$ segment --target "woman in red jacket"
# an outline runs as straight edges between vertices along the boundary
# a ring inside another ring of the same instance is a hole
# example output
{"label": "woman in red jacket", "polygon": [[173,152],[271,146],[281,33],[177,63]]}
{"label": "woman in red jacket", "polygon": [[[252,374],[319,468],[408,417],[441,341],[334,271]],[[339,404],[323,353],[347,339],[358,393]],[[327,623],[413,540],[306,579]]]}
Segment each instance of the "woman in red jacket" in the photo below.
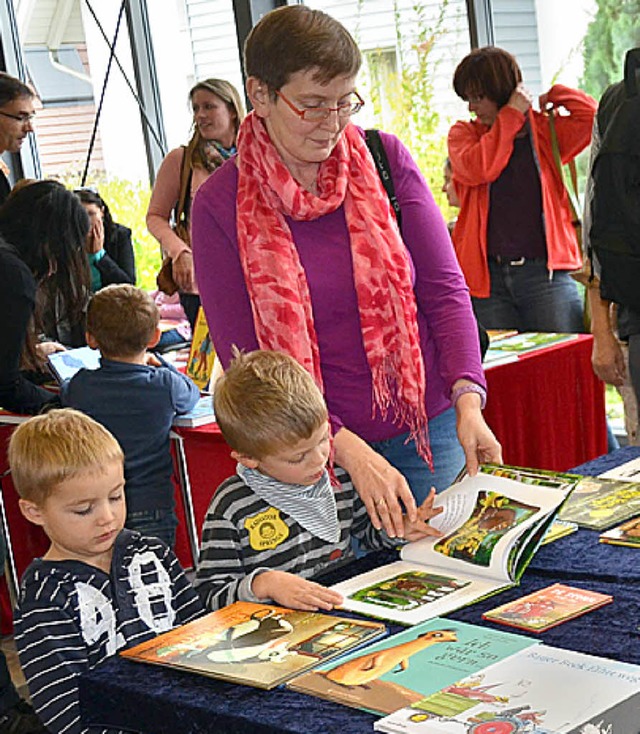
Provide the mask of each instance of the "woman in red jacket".
{"label": "woman in red jacket", "polygon": [[561,159],[565,164],[589,144],[597,101],[580,91],[556,84],[538,99],[542,113],[532,110],[532,96],[522,84],[521,71],[514,57],[503,49],[487,47],[473,51],[460,62],[454,74],[454,90],[468,105],[475,118],[469,122],[457,121],[449,131],[448,144],[455,188],[462,205],[452,236],[456,251],[469,287],[478,319],[489,329],[515,328],[521,331],[545,331],[578,332],[583,330],[582,303],[575,283],[568,273],[580,267],[582,259],[574,229],[568,197],[554,160],[548,114],[553,115]]}

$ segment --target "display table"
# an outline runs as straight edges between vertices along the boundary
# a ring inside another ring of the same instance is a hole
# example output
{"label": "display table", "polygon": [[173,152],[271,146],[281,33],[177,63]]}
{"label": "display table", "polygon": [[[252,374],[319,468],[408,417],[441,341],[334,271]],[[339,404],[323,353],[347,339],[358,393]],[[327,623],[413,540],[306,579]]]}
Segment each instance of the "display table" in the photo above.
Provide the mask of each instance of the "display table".
{"label": "display table", "polygon": [[[343,734],[361,734],[372,731],[377,716],[283,689],[267,692],[222,682],[195,675],[137,663],[115,657],[80,677],[81,704],[87,723],[131,729],[146,734],[201,733],[215,731],[236,734],[307,734],[311,732],[339,732]],[[581,530],[540,549],[525,574],[520,586],[453,613],[451,618],[485,626],[493,626],[480,618],[484,611],[558,581],[614,595],[613,603],[535,636],[547,644],[640,664],[640,635],[637,612],[640,604],[640,569],[637,549],[599,545],[597,532]],[[387,551],[369,555],[321,580],[333,584],[342,578],[394,559],[394,553]],[[640,449],[632,447],[577,468],[586,474],[597,474],[640,455]]]}
{"label": "display table", "polygon": [[563,471],[601,455],[607,451],[607,437],[604,384],[595,376],[591,365],[592,335],[578,335],[576,339],[547,347],[521,356],[515,361],[497,365],[487,368],[488,398],[484,414],[487,422],[502,445],[504,462],[513,465]]}

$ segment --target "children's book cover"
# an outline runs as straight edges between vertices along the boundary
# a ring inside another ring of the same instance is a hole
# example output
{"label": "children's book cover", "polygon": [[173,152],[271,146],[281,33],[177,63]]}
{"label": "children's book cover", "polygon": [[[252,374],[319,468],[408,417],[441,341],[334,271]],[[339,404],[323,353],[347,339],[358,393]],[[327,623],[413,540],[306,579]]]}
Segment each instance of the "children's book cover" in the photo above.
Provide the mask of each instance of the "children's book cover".
{"label": "children's book cover", "polygon": [[559,519],[576,522],[579,526],[595,530],[605,530],[620,523],[640,514],[640,483],[625,481],[606,479],[599,477],[583,477],[575,486],[569,497],[558,514]]}
{"label": "children's book cover", "polygon": [[442,618],[436,618],[344,656],[337,661],[324,665],[289,682],[288,687],[317,697],[386,715],[466,676],[538,642],[527,637]]}
{"label": "children's book cover", "polygon": [[483,619],[538,633],[612,602],[614,598],[610,595],[557,583],[490,610],[482,615]]}
{"label": "children's book cover", "polygon": [[273,688],[323,662],[384,634],[386,630],[383,624],[344,618],[315,612],[296,611],[271,605],[237,602],[119,653],[126,659],[172,667],[241,684],[267,689]]}
{"label": "children's book cover", "polygon": [[556,519],[547,530],[541,542],[541,545],[545,545],[572,534],[578,530],[578,526],[577,523],[570,522]]}
{"label": "children's book cover", "polygon": [[640,517],[636,517],[628,521],[601,534],[599,539],[601,543],[634,547],[640,548]]}
{"label": "children's book cover", "polygon": [[558,333],[548,332],[549,333],[528,332],[524,332],[491,342],[491,349],[522,354],[553,345],[577,339],[577,334]]}
{"label": "children's book cover", "polygon": [[[443,688],[439,691],[374,723],[375,731],[415,734],[561,734],[637,734],[637,727],[631,730],[613,729],[605,721],[605,716],[613,721],[615,708],[637,695],[640,688],[640,666],[541,645],[527,648],[484,669]],[[594,721],[600,721],[599,728],[587,728]]]}
{"label": "children's book cover", "polygon": [[431,526],[443,533],[439,538],[431,537],[405,544],[400,551],[402,560],[377,568],[338,584],[334,588],[344,596],[343,607],[359,613],[396,621],[405,624],[415,624],[439,616],[517,583],[553,518],[557,508],[566,498],[565,488],[537,486],[494,475],[479,474],[474,477],[465,477],[437,496],[433,506],[444,508],[442,512],[430,521]]}
{"label": "children's book cover", "polygon": [[211,378],[215,357],[215,352],[202,306],[199,307],[194,329],[191,347],[187,364],[186,373],[195,383],[202,390],[207,389]]}

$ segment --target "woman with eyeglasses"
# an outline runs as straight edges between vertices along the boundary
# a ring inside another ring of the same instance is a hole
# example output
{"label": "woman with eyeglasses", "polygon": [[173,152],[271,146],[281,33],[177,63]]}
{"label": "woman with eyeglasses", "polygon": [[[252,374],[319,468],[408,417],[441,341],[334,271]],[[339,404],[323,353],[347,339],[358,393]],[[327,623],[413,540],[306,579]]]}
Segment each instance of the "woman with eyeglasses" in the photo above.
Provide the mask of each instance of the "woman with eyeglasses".
{"label": "woman with eyeglasses", "polygon": [[161,245],[163,254],[171,257],[173,279],[179,288],[181,302],[193,329],[200,303],[194,275],[193,259],[189,241],[182,240],[175,231],[175,215],[181,192],[181,184],[186,176],[187,195],[184,208],[184,219],[188,229],[191,203],[198,189],[211,173],[235,152],[237,132],[244,115],[244,108],[238,92],[231,83],[219,79],[207,79],[197,83],[190,91],[189,98],[193,114],[193,134],[187,146],[181,146],[171,151],[165,158],[158,171],[147,213],[146,221],[148,229]]}
{"label": "woman with eyeglasses", "polygon": [[581,267],[582,257],[572,222],[572,213],[567,193],[554,158],[550,117],[553,118],[560,158],[565,165],[589,144],[597,102],[584,92],[557,84],[539,98],[540,111],[533,111],[531,94],[522,83],[522,74],[515,58],[505,50],[493,46],[471,51],[457,66],[453,81],[455,91],[466,103],[475,120],[455,122],[449,133],[448,142],[455,190],[460,200],[460,210],[452,237],[472,298],[477,317],[487,329],[516,329],[520,331],[579,332],[584,330],[582,300],[570,272]]}
{"label": "woman with eyeglasses", "polygon": [[420,504],[433,486],[445,488],[465,463],[474,474],[479,460],[501,460],[500,447],[481,414],[486,385],[480,361],[477,331],[466,288],[445,225],[426,183],[406,148],[392,135],[381,134],[402,215],[400,231],[363,134],[350,118],[364,105],[355,87],[362,56],[349,32],[330,16],[302,5],[290,5],[266,14],[250,33],[245,46],[246,88],[254,109],[241,124],[237,155],[214,173],[198,192],[192,212],[192,235],[198,283],[212,338],[224,367],[229,363],[233,344],[247,351],[259,348],[288,352],[309,370],[323,390],[330,411],[335,461],[349,473],[375,525],[394,535],[402,535],[401,502],[412,515],[415,511],[415,497]]}
{"label": "woman with eyeglasses", "polygon": [[23,370],[33,371],[44,366],[44,356],[60,347],[46,342],[36,343],[36,337],[41,331],[42,315],[36,305],[36,292],[46,283],[52,286],[69,318],[80,320],[86,300],[89,278],[84,246],[89,227],[88,217],[77,197],[57,181],[34,181],[14,191],[0,209],[0,355],[0,407],[19,413],[36,414],[48,403],[57,402],[57,395],[29,381]]}
{"label": "woman with eyeglasses", "polygon": [[92,291],[95,292],[108,285],[123,283],[134,285],[136,280],[134,251],[131,239],[131,230],[113,220],[108,206],[96,190],[88,188],[75,189],[75,191],[89,217],[90,227],[86,242],[86,251],[90,266]]}

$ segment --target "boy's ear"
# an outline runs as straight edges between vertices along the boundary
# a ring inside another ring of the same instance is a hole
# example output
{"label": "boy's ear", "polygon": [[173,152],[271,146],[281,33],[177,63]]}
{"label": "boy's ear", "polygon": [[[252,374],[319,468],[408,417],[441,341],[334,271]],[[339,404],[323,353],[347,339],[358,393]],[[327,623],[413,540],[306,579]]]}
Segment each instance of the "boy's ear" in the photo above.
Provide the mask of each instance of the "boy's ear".
{"label": "boy's ear", "polygon": [[93,349],[99,349],[97,342],[95,338],[91,333],[87,332],[85,334],[86,341],[88,346]]}
{"label": "boy's ear", "polygon": [[157,345],[161,337],[162,333],[160,328],[156,327],[154,334],[147,344],[147,349],[151,349]]}
{"label": "boy's ear", "polygon": [[233,459],[247,468],[252,469],[256,469],[260,463],[259,460],[250,457],[240,453],[232,450],[231,455],[232,459]]}
{"label": "boy's ear", "polygon": [[42,515],[41,508],[35,503],[31,501],[20,498],[18,502],[21,513],[26,519],[34,524],[42,526],[45,523]]}

